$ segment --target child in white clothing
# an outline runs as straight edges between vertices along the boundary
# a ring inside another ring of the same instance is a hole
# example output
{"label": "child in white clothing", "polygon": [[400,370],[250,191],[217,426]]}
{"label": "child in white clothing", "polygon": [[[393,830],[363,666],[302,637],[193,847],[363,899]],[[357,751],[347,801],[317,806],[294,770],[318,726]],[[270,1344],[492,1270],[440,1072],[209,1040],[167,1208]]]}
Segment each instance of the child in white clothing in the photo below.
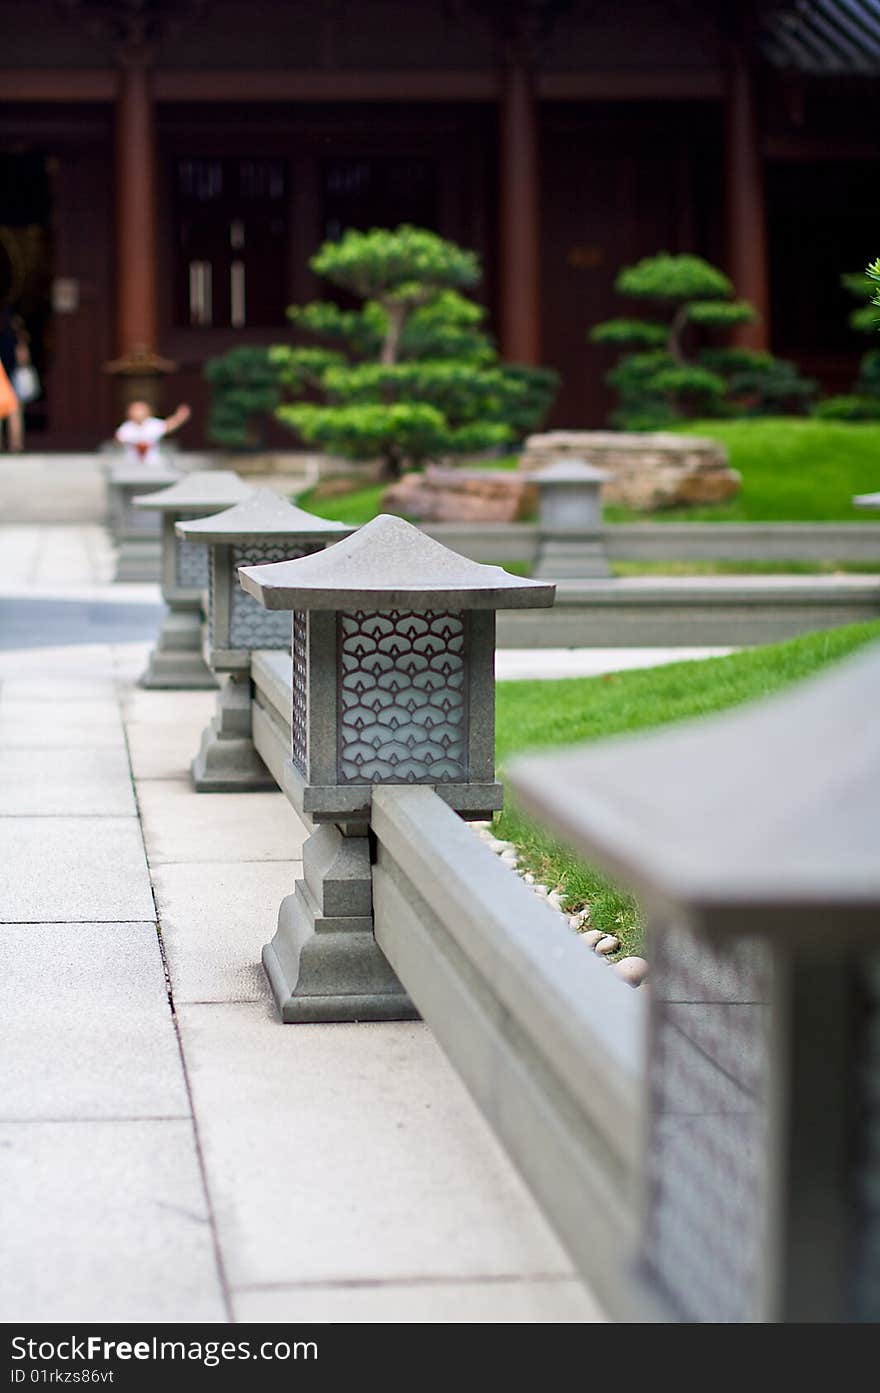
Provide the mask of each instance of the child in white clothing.
{"label": "child in white clothing", "polygon": [[148,403],[144,401],[133,401],[128,406],[126,419],[116,432],[116,439],[126,447],[126,453],[129,463],[150,466],[158,465],[160,461],[158,446],[159,440],[176,430],[190,418],[191,412],[188,405],[182,403],[166,420],[153,416]]}

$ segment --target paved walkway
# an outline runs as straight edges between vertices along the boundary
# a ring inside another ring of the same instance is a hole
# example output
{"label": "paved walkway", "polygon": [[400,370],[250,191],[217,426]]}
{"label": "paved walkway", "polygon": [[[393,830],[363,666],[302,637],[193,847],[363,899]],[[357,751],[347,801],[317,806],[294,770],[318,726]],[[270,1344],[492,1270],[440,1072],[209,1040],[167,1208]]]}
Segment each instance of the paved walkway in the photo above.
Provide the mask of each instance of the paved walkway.
{"label": "paved walkway", "polygon": [[[0,529],[0,920],[4,1049],[0,1069],[0,1311],[6,1321],[592,1321],[602,1315],[423,1024],[281,1027],[268,996],[258,957],[298,871],[304,831],[281,794],[195,795],[187,769],[213,705],[212,694],[143,692],[134,685],[149,646],[138,641],[158,620],[156,587],[108,585],[112,557],[96,522],[46,526],[21,487],[20,508],[29,521]],[[619,650],[605,655],[503,655],[510,676],[605,670],[629,662]],[[91,482],[78,463],[73,516],[93,498]]]}
{"label": "paved walkway", "polygon": [[[57,644],[57,611],[78,597],[88,611],[115,605],[119,587],[106,586],[106,547],[95,528],[3,528],[0,542],[0,896],[4,1049],[0,1106],[0,1308],[5,1321],[587,1321],[602,1318],[539,1211],[423,1024],[281,1027],[258,964],[281,898],[293,888],[305,832],[281,794],[195,795],[186,771],[214,702],[211,693],[143,692],[134,685],[147,644],[92,642],[95,617],[71,612],[64,645]],[[36,588],[49,608],[31,607],[27,647],[3,623]],[[156,599],[152,587],[129,587],[128,604],[146,616]]]}

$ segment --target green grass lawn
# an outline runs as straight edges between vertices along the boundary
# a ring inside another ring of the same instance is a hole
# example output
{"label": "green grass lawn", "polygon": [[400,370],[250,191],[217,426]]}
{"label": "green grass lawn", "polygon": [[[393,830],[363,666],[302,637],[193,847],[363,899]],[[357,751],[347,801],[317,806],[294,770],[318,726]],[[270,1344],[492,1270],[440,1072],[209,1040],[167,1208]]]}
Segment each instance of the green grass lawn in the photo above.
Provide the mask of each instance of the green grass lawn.
{"label": "green grass lawn", "polygon": [[742,492],[727,504],[668,510],[647,514],[619,508],[608,508],[605,515],[609,521],[876,521],[877,514],[852,508],[851,495],[880,490],[880,423],[829,423],[818,419],[781,417],[730,421],[697,421],[681,428],[687,433],[711,437],[727,447],[731,465],[743,474]]}
{"label": "green grass lawn", "polygon": [[[498,683],[496,751],[502,779],[505,760],[525,751],[634,732],[693,717],[709,714],[765,695],[805,677],[870,640],[880,638],[880,620],[816,633],[778,644],[749,649],[721,658],[676,663],[655,669],[623,672],[594,678]],[[640,950],[642,928],[638,907],[632,896],[614,887],[521,813],[509,796],[507,808],[493,822],[497,835],[516,844],[523,864],[539,882],[561,890],[572,912],[589,903],[592,926],[620,937],[622,955]]]}
{"label": "green grass lawn", "polygon": [[[607,521],[877,521],[877,514],[853,509],[850,499],[854,493],[880,491],[880,423],[834,423],[811,418],[780,417],[732,421],[697,421],[680,428],[688,433],[709,436],[727,446],[731,463],[743,476],[742,492],[727,504],[643,513],[617,507],[606,508]],[[381,510],[382,484],[357,489],[343,497],[315,501],[313,490],[298,500],[301,507],[329,518],[359,526]],[[492,468],[512,468],[517,460],[511,456],[491,461]]]}

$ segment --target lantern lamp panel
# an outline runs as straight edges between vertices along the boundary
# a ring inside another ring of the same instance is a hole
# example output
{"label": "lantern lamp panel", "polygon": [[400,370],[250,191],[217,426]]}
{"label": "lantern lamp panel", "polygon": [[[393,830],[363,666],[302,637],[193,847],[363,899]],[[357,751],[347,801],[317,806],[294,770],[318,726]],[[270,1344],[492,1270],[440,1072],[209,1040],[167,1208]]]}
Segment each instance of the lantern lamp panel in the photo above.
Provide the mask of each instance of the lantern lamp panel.
{"label": "lantern lamp panel", "polygon": [[309,617],[305,611],[292,611],[292,653],[293,671],[292,694],[291,753],[293,762],[303,775],[307,775],[308,727],[308,639]]}
{"label": "lantern lamp panel", "polygon": [[263,564],[301,557],[321,549],[321,544],[267,543],[236,544],[232,550],[230,625],[229,644],[230,648],[267,649],[289,648],[291,640],[290,612],[267,610],[237,584],[237,568],[241,566]]}
{"label": "lantern lamp panel", "polygon": [[359,611],[338,614],[338,691],[339,723],[338,776],[340,784],[407,783],[465,783],[468,778],[468,705],[466,616],[452,611]]}

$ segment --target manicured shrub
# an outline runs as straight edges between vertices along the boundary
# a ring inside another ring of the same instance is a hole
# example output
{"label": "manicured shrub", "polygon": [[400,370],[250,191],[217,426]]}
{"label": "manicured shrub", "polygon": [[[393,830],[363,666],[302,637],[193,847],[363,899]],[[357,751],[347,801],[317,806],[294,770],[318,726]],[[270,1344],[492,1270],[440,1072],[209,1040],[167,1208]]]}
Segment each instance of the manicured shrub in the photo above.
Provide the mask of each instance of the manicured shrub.
{"label": "manicured shrub", "polygon": [[[880,351],[873,349],[862,355],[857,379],[850,393],[824,399],[816,404],[814,413],[825,419],[859,421],[877,420],[880,415]],[[880,326],[880,260],[871,264],[865,272],[847,273],[841,276],[841,284],[859,303],[849,314],[848,323],[856,332],[874,334]]]}
{"label": "manicured shrub", "polygon": [[278,373],[270,358],[270,349],[259,346],[240,346],[205,362],[204,375],[210,385],[211,397],[207,431],[209,439],[214,443],[233,450],[259,449],[262,445],[265,423],[278,404],[281,396]]}
{"label": "manicured shrub", "polygon": [[338,242],[325,242],[310,263],[314,272],[363,302],[358,308],[344,309],[327,300],[289,309],[293,326],[323,341],[321,346],[282,345],[271,349],[271,362],[288,399],[277,406],[276,416],[308,443],[349,458],[381,458],[389,478],[429,458],[458,456],[512,444],[540,425],[554,398],[558,378],[550,370],[503,363],[483,326],[485,311],[462,293],[477,286],[481,273],[477,256],[426,230],[404,225],[394,230],[347,231]]}
{"label": "manicured shrub", "polygon": [[704,346],[697,338],[701,331],[722,332],[756,319],[756,312],[748,302],[733,299],[733,286],[725,274],[698,256],[661,253],[620,271],[615,284],[619,294],[649,302],[661,318],[618,318],[593,326],[590,341],[628,350],[605,378],[617,391],[619,401],[611,423],[629,429],[659,429],[696,416],[736,416],[800,410],[816,389],[814,384],[800,375],[795,365],[749,349]]}

